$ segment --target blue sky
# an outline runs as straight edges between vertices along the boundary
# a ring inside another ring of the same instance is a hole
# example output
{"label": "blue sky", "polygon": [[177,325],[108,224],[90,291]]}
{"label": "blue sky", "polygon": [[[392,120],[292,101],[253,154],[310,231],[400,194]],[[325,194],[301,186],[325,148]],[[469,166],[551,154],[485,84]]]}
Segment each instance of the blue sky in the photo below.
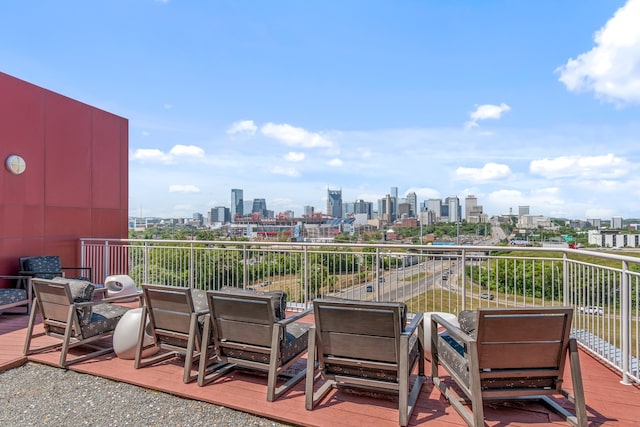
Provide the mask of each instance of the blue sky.
{"label": "blue sky", "polygon": [[143,216],[188,217],[216,206],[230,206],[231,188],[243,188],[245,199],[266,198],[268,208],[276,212],[292,210],[299,216],[305,204],[325,212],[327,188],[342,189],[344,202],[377,201],[397,186],[401,197],[412,191],[422,200],[474,194],[488,215],[502,214],[528,204],[532,214],[576,218],[640,217],[640,0],[436,1],[358,1],[205,1],[151,0],[41,1],[5,0],[0,7],[0,70],[6,73],[129,119],[130,214]]}

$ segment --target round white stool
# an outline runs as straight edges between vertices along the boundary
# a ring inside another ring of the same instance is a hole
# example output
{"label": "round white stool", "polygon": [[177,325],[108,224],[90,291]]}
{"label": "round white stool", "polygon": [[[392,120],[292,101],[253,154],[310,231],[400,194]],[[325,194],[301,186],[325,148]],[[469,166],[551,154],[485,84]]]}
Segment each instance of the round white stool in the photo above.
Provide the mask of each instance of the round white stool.
{"label": "round white stool", "polygon": [[[124,359],[134,359],[137,344],[142,312],[142,308],[136,308],[127,311],[122,317],[116,326],[113,335],[113,345],[114,351],[119,358]],[[143,350],[142,357],[145,358],[157,353],[160,349],[156,346]],[[143,343],[145,347],[154,343],[153,337],[145,331],[145,337]]]}
{"label": "round white stool", "polygon": [[431,357],[431,315],[436,314],[443,318],[447,321],[455,325],[455,326],[459,326],[456,314],[454,314],[443,312],[425,312],[423,317],[424,327],[424,347],[425,355],[430,361]]}
{"label": "round white stool", "polygon": [[[127,275],[110,275],[105,280],[105,287],[107,291],[107,297],[111,297],[133,295],[137,293],[137,288],[135,283],[131,277]],[[122,301],[132,301],[136,298],[130,298],[132,299]]]}

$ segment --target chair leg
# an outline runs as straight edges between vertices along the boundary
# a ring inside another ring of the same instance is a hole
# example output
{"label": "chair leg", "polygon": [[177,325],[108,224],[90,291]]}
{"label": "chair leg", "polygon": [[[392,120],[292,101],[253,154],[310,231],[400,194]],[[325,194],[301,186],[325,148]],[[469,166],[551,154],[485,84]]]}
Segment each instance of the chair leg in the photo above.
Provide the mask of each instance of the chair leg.
{"label": "chair leg", "polygon": [[27,333],[23,350],[23,355],[28,355],[32,353],[30,351],[31,341],[34,335],[33,334],[33,330],[35,323],[35,319],[37,312],[38,305],[38,301],[36,299],[33,304],[29,318],[28,324]]}
{"label": "chair leg", "polygon": [[67,354],[70,348],[71,334],[73,327],[74,321],[73,323],[73,318],[75,309],[73,306],[69,306],[67,321],[62,346],[60,358],[59,363],[60,367],[66,367],[66,360]]}
{"label": "chair leg", "polygon": [[278,374],[278,362],[280,351],[279,339],[280,335],[281,325],[275,324],[272,331],[271,350],[269,364],[267,395],[267,402],[273,402],[275,398],[275,391]]}
{"label": "chair leg", "polygon": [[201,388],[235,368],[234,364],[218,361],[211,366],[211,358],[219,349],[210,349],[211,343],[210,343],[211,328],[212,329],[210,317],[208,314],[204,324],[198,371],[197,383]]}
{"label": "chair leg", "polygon": [[135,354],[134,361],[134,368],[138,370],[141,366],[141,362],[144,343],[146,325],[147,311],[147,307],[143,306],[142,308],[140,325],[138,333],[138,337]]}
{"label": "chair leg", "polygon": [[184,370],[183,375],[183,381],[185,384],[190,382],[196,379],[198,375],[192,375],[191,373],[196,349],[197,331],[197,318],[196,314],[192,313],[190,322],[189,335],[186,353]]}
{"label": "chair leg", "polygon": [[580,366],[577,341],[574,337],[569,340],[570,366],[572,378],[575,409],[576,411],[576,423],[578,427],[586,426],[588,421],[586,410],[586,405],[584,397],[584,390]]}
{"label": "chair leg", "polygon": [[313,393],[316,371],[316,331],[315,325],[312,325],[308,333],[307,361],[305,387],[305,406],[307,410],[312,410],[314,405],[313,397]]}

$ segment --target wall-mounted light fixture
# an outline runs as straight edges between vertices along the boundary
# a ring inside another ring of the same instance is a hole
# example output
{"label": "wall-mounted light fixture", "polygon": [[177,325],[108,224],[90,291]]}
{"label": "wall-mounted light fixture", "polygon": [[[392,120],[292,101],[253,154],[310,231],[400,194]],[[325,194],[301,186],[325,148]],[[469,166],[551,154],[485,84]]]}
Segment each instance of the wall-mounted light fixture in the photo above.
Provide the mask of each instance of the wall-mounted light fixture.
{"label": "wall-mounted light fixture", "polygon": [[21,156],[17,155],[9,155],[6,160],[5,164],[8,171],[14,174],[18,175],[23,173],[26,169],[26,162]]}

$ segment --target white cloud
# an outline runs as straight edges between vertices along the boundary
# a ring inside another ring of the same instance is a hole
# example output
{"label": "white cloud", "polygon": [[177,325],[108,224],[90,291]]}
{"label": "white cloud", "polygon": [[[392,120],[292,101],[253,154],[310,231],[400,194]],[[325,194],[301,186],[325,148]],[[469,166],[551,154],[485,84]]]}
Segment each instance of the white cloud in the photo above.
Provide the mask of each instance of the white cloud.
{"label": "white cloud", "polygon": [[138,149],[133,152],[134,153],[130,156],[132,160],[149,161],[166,163],[170,163],[173,161],[173,157],[157,149]]}
{"label": "white cloud", "polygon": [[163,107],[164,108],[168,110],[173,108],[173,105],[171,104],[164,104]]}
{"label": "white cloud", "polygon": [[550,159],[533,160],[530,164],[530,172],[548,178],[580,177],[592,180],[617,178],[628,174],[631,165],[624,159],[615,156],[609,152],[609,154],[600,156],[562,156]]}
{"label": "white cloud", "polygon": [[629,0],[624,6],[620,8],[604,26],[594,34],[594,41],[596,45],[588,52],[580,54],[576,59],[570,58],[566,64],[556,69],[560,75],[559,79],[569,91],[576,92],[592,91],[598,99],[620,105],[636,103],[640,103],[640,0]]}
{"label": "white cloud", "polygon": [[302,128],[294,127],[288,124],[280,124],[268,123],[261,127],[261,131],[264,135],[282,142],[289,146],[303,147],[307,148],[328,147],[332,147],[333,143],[319,133],[310,132]]}
{"label": "white cloud", "polygon": [[291,177],[296,177],[300,176],[300,174],[298,170],[294,168],[286,168],[278,166],[277,166],[270,169],[270,172],[274,174],[283,175]]}
{"label": "white cloud", "polygon": [[511,175],[511,170],[508,165],[493,163],[487,163],[481,168],[474,168],[458,167],[455,172],[456,179],[478,182],[479,181],[488,181],[506,178]]}
{"label": "white cloud", "polygon": [[249,135],[254,136],[257,130],[257,127],[252,120],[244,120],[240,121],[234,122],[226,132],[228,134],[236,134],[240,133]]}
{"label": "white cloud", "polygon": [[478,127],[478,121],[482,120],[493,119],[500,119],[503,113],[511,110],[510,106],[504,103],[502,103],[499,105],[486,104],[477,106],[476,110],[469,115],[471,120],[465,123],[465,127],[468,128]]}
{"label": "white cloud", "polygon": [[176,157],[192,157],[203,158],[205,157],[205,153],[203,149],[197,146],[175,145],[167,154],[158,149],[137,149],[130,155],[130,159],[142,161],[157,162],[168,164],[174,163]]}
{"label": "white cloud", "polygon": [[200,158],[204,157],[205,153],[203,149],[199,147],[191,145],[188,146],[184,145],[175,145],[169,152],[170,155],[175,156],[183,156],[196,157]]}
{"label": "white cloud", "polygon": [[197,186],[193,185],[183,185],[175,184],[169,186],[169,192],[186,193],[198,193],[201,191],[200,190]]}
{"label": "white cloud", "polygon": [[327,165],[334,167],[339,167],[343,165],[343,164],[342,160],[338,158],[336,158],[329,160],[327,163]]}
{"label": "white cloud", "polygon": [[300,152],[288,152],[284,157],[285,160],[292,162],[299,162],[304,160],[305,158],[305,154]]}

